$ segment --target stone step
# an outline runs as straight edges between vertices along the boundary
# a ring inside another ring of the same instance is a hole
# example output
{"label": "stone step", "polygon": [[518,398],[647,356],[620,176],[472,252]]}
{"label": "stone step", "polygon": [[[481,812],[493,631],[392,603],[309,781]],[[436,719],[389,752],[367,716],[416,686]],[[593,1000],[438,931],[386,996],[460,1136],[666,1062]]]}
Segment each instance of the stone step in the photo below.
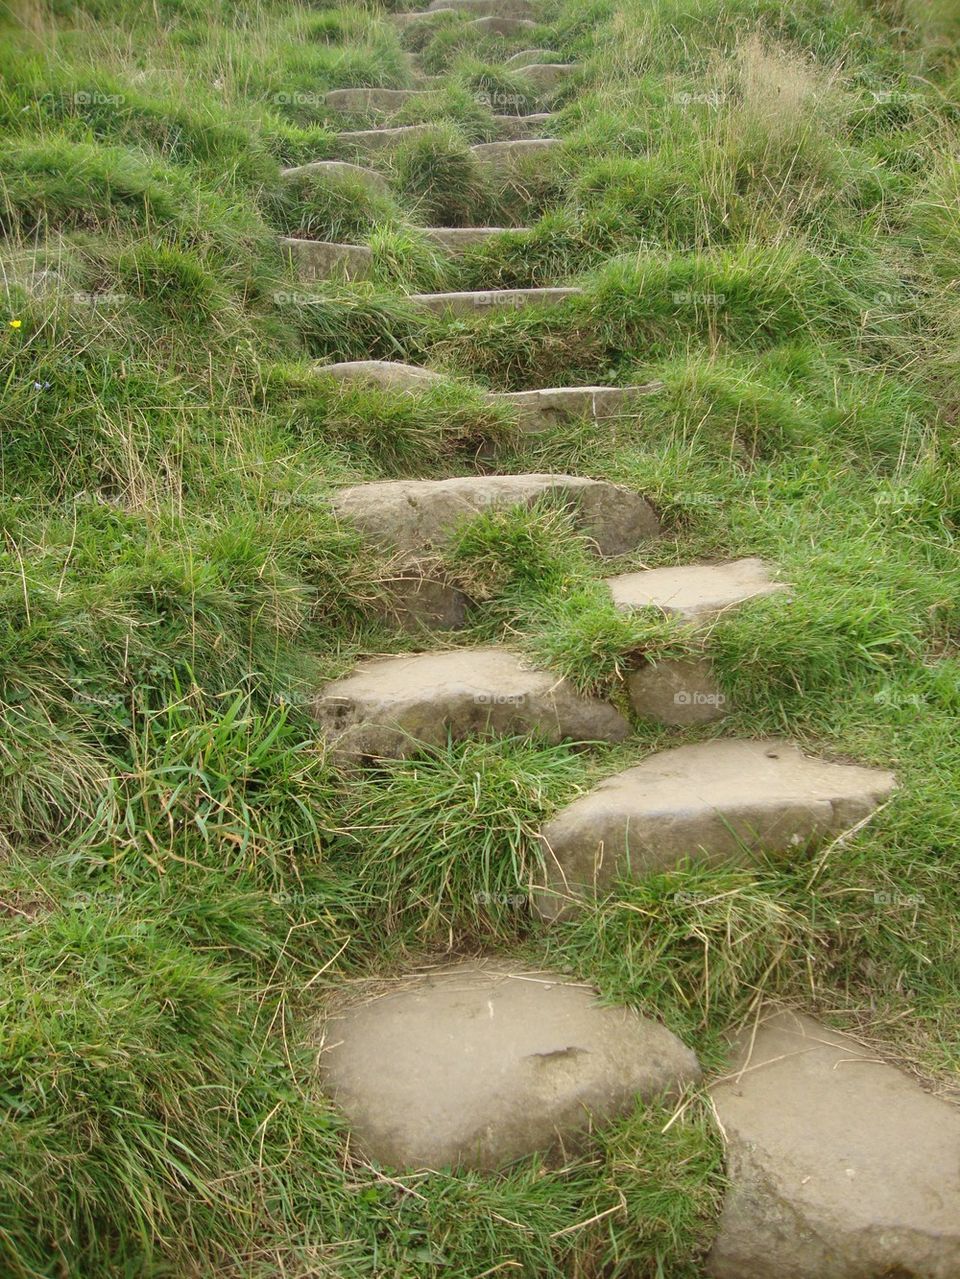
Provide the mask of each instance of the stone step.
{"label": "stone step", "polygon": [[332,505],[337,517],[354,525],[375,545],[418,559],[440,552],[459,525],[482,512],[533,502],[549,494],[572,510],[579,528],[595,542],[598,553],[604,556],[620,555],[659,535],[659,521],[649,504],[640,494],[608,482],[564,474],[536,474],[470,476],[436,480],[405,479],[369,483],[341,489],[333,496]]}
{"label": "stone step", "polygon": [[491,15],[476,18],[470,21],[469,25],[478,29],[486,34],[507,37],[519,34],[536,28],[536,23],[528,19],[498,15]]}
{"label": "stone step", "polygon": [[332,377],[339,381],[369,385],[392,390],[398,389],[411,391],[420,390],[445,380],[442,375],[431,370],[397,362],[369,360],[314,365],[315,373]]}
{"label": "stone step", "polygon": [[541,137],[544,128],[549,128],[550,122],[556,118],[553,113],[538,113],[524,116],[494,114],[493,119],[497,127],[498,137],[500,141],[515,141]]}
{"label": "stone step", "polygon": [[538,911],[547,920],[569,912],[580,898],[604,891],[620,875],[642,876],[671,870],[687,859],[745,862],[754,854],[787,854],[829,841],[867,817],[895,789],[895,777],[883,770],[834,763],[804,755],[794,743],[778,739],[744,740],[719,739],[655,753],[636,766],[609,778],[564,809],[542,828],[540,838],[546,869],[545,885],[535,898]]}
{"label": "stone step", "polygon": [[704,1270],[713,1279],[852,1279],[863,1275],[947,1279],[960,1274],[960,1108],[925,1092],[915,1078],[878,1059],[875,1051],[809,1017],[769,1008],[735,1040],[728,1073],[711,1087],[711,1097],[726,1147],[728,1186],[717,1235]]}
{"label": "stone step", "polygon": [[526,49],[513,54],[504,61],[504,67],[527,66],[540,63],[545,59],[557,57],[552,51],[544,49]]}
{"label": "stone step", "polygon": [[623,741],[632,731],[626,719],[608,703],[579,694],[573,685],[553,672],[529,669],[518,655],[497,647],[482,647],[375,659],[361,663],[352,674],[324,686],[312,706],[331,757],[345,765],[381,758],[402,758],[416,753],[422,745],[442,747],[451,736],[457,739],[484,732],[506,735],[538,733],[548,741]]}
{"label": "stone step", "polygon": [[341,132],[335,135],[337,142],[342,145],[370,151],[385,149],[411,139],[423,136],[431,132],[435,126],[429,123],[419,123],[404,126],[376,128]]}
{"label": "stone step", "polygon": [[280,237],[280,244],[285,253],[292,261],[299,279],[305,282],[338,278],[350,280],[369,278],[372,272],[373,258],[371,250],[365,246],[334,243],[285,237]]}
{"label": "stone step", "polygon": [[385,178],[376,171],[344,161],[320,160],[281,170],[281,178],[294,178],[306,176],[327,177],[338,179],[352,178],[362,182],[372,191],[379,194],[389,194],[389,188]]}
{"label": "stone step", "polygon": [[455,15],[458,11],[448,5],[444,5],[435,9],[421,10],[403,13],[393,13],[386,15],[395,25],[402,29],[407,27],[428,23],[447,15]]}
{"label": "stone step", "polygon": [[558,304],[571,298],[581,296],[584,291],[579,288],[538,288],[419,294],[410,295],[410,300],[434,312],[467,316],[499,309],[518,309],[534,306],[546,306]]}
{"label": "stone step", "polygon": [[428,95],[430,91],[425,89],[392,89],[372,87],[347,88],[330,91],[324,95],[324,104],[334,110],[345,113],[359,113],[371,111],[390,112],[397,110],[409,101],[418,99]]}
{"label": "stone step", "polygon": [[462,253],[467,249],[483,242],[488,238],[513,231],[522,231],[526,228],[486,227],[469,227],[467,228],[419,228],[420,232],[439,247],[453,254]]}
{"label": "stone step", "polygon": [[536,63],[524,66],[517,66],[515,70],[533,84],[539,92],[543,92],[554,89],[572,74],[580,69],[579,64]]}
{"label": "stone step", "polygon": [[555,138],[523,138],[523,139],[476,144],[469,149],[477,158],[490,166],[496,171],[507,169],[531,156],[540,156],[563,148],[564,140]]}
{"label": "stone step", "polygon": [[[760,559],[750,558],[719,564],[694,564],[621,574],[604,579],[617,605],[624,610],[653,607],[699,629],[706,628],[722,614],[753,598],[784,590],[784,585],[773,580],[767,567]],[[732,708],[716,679],[710,661],[704,656],[685,658],[671,658],[644,664],[627,677],[627,688],[633,711],[644,719],[675,726],[711,722],[729,713]]]}
{"label": "stone step", "polygon": [[436,12],[445,8],[470,17],[487,16],[504,16],[532,20],[537,17],[535,8],[531,0],[431,0],[426,12]]}
{"label": "stone step", "polygon": [[665,1027],[626,1008],[602,1004],[593,988],[559,973],[533,968],[520,959],[501,957],[427,966],[418,972],[352,989],[350,1001],[328,1009],[322,1032],[325,1045],[319,1059],[322,1082],[347,1119],[352,1136],[364,1158],[397,1170],[458,1167],[490,1171],[534,1153],[571,1152],[589,1146],[593,1129],[606,1121],[630,1112],[637,1101],[673,1094],[701,1077],[696,1056]]}
{"label": "stone step", "polygon": [[663,383],[655,382],[645,385],[622,387],[598,386],[551,388],[505,393],[491,393],[490,400],[517,407],[523,428],[533,431],[545,430],[570,421],[586,418],[595,421],[603,421],[631,415],[637,400],[662,389]]}

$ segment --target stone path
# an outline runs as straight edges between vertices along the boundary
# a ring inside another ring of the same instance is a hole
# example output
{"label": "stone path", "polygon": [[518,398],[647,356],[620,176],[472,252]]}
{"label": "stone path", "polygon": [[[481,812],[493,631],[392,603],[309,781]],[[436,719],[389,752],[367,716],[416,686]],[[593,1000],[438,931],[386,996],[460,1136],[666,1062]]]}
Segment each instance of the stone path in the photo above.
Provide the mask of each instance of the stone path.
{"label": "stone path", "polygon": [[[575,1150],[589,1142],[589,1129],[662,1092],[672,1093],[700,1077],[696,1059],[666,1028],[631,1011],[598,1006],[593,989],[499,954],[354,988],[354,999],[329,1008],[320,1071],[364,1156],[394,1168],[465,1166],[491,1172],[526,1154]],[[960,1279],[960,1117],[955,1109],[922,1093],[913,1081],[811,1020],[782,1012],[731,1046],[730,1072],[710,1088],[725,1140],[731,1184],[706,1272],[717,1279]],[[867,819],[896,787],[890,772],[815,757],[787,740],[721,737],[659,750],[608,778],[546,821],[539,833],[546,871],[530,902],[542,928],[589,906],[619,875],[642,877],[696,858],[719,862],[801,858]],[[320,690],[313,706],[319,732],[338,767],[361,768],[474,734],[540,733],[548,742],[629,742],[633,728],[621,711],[503,647],[492,645],[371,658]],[[393,480],[344,488],[330,498],[336,516],[392,555],[397,627],[462,626],[471,601],[437,567],[463,519],[551,494],[566,504],[601,556],[633,553],[660,533],[656,513],[642,495],[603,481],[556,473]],[[656,608],[686,629],[692,656],[639,667],[626,682],[633,715],[666,724],[689,725],[719,717],[728,709],[709,662],[709,632],[719,619],[761,597],[787,594],[772,565],[746,557],[729,563],[679,565],[611,574],[604,581],[619,609]],[[523,431],[542,431],[582,420],[603,427],[642,414],[644,399],[662,388],[653,384],[488,391],[489,402],[512,407]],[[391,114],[444,79],[420,73],[410,59],[416,89],[343,88],[326,95],[331,111],[388,117],[387,125],[339,134],[344,145],[375,152],[418,133],[424,125],[390,126]],[[432,0],[427,11],[390,15],[398,25],[457,20],[517,45],[538,22],[533,0]],[[562,281],[555,287],[413,294],[410,300],[444,320],[510,308],[565,305],[582,291]],[[564,148],[555,117],[543,114],[497,118],[500,140],[471,148],[493,174]],[[388,361],[362,360],[316,367],[319,376],[414,396],[452,379],[434,370]],[[287,240],[282,244],[303,279],[361,279],[371,272],[369,248]],[[579,69],[545,47],[508,50],[503,64],[539,94],[551,95]],[[336,160],[287,169],[284,176],[354,176],[381,194],[390,186],[378,172]],[[509,227],[423,228],[436,247],[457,255]]]}

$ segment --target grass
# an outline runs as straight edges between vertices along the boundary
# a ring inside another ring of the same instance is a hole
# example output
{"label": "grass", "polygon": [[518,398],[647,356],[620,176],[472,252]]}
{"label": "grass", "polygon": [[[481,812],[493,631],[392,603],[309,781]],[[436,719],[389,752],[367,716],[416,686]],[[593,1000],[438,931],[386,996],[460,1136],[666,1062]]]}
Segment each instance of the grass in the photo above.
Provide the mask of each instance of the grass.
{"label": "grass", "polygon": [[[312,1029],[325,995],[352,978],[401,972],[417,955],[505,950],[570,971],[670,1026],[714,1068],[725,1031],[771,994],[853,1030],[940,1088],[960,1065],[956,898],[960,597],[956,386],[960,68],[955,6],[725,0],[544,0],[536,30],[496,39],[454,19],[400,31],[378,6],[158,0],[147,15],[124,0],[56,0],[4,9],[0,88],[0,903],[0,1273],[24,1279],[120,1275],[475,1277],[498,1268],[568,1279],[700,1277],[723,1190],[720,1142],[700,1092],[680,1110],[644,1106],[598,1134],[596,1149],[556,1167],[531,1158],[497,1176],[439,1173],[393,1178],[358,1158],[336,1110],[317,1092]],[[684,651],[686,638],[660,616],[616,612],[600,581],[610,571],[758,554],[777,566],[791,591],[753,602],[712,626],[705,643],[733,710],[722,725],[677,734],[643,722],[623,747],[470,739],[344,778],[326,760],[309,713],[315,689],[368,655],[498,641],[624,707],[624,679],[638,663]],[[811,750],[895,769],[901,788],[870,826],[823,855],[737,868],[692,866],[614,889],[575,919],[544,927],[526,909],[539,825],[572,797],[653,750],[715,734],[786,734]],[[665,536],[611,565],[597,560],[569,512],[549,503],[488,513],[457,528],[438,565],[474,602],[458,636],[398,634],[386,611],[393,564],[330,514],[331,490],[365,480],[547,470],[606,478],[644,492],[659,513]],[[368,157],[386,187],[280,170],[336,155],[335,132],[366,123],[325,108],[326,90],[357,85],[413,88],[409,51],[446,84],[386,121],[432,125],[426,137]],[[531,435],[485,391],[655,381],[661,387],[612,423],[573,422]],[[549,106],[562,153],[493,180],[468,147],[493,136],[493,116]],[[560,307],[454,319],[419,310],[410,292],[568,284],[585,291]],[[344,286],[295,281],[275,241],[278,233],[369,244],[374,279]],[[348,359],[408,360],[445,376],[416,395],[337,384],[318,365]],[[505,57],[538,46],[584,69],[553,97],[538,100]],[[517,228],[455,258],[438,251],[421,228],[482,222]]]}

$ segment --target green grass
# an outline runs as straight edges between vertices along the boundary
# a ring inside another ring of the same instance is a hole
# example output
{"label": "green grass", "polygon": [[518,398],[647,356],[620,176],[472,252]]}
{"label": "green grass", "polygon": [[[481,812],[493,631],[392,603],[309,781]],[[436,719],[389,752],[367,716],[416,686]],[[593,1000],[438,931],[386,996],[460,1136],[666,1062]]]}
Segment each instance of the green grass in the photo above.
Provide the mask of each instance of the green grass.
{"label": "green grass", "polygon": [[[434,1173],[391,1179],[362,1160],[316,1082],[314,1026],[326,995],[350,978],[400,972],[418,956],[504,949],[572,972],[671,1027],[715,1068],[726,1030],[772,993],[850,1028],[935,1081],[954,1077],[960,1060],[957,882],[960,680],[960,486],[956,452],[960,153],[960,36],[949,5],[753,0],[544,0],[537,29],[501,40],[453,19],[399,33],[378,6],[160,0],[148,13],[124,0],[59,0],[0,11],[0,841],[0,1273],[20,1279],[104,1279],[134,1275],[473,1278],[497,1270],[562,1279],[697,1279],[723,1191],[720,1140],[700,1093],[682,1108],[638,1107],[560,1168],[529,1159],[497,1176]],[[501,642],[623,708],[629,671],[689,643],[663,617],[615,611],[599,579],[632,568],[759,554],[778,566],[791,591],[755,601],[712,627],[705,643],[734,711],[721,725],[678,734],[643,722],[623,747],[471,739],[346,777],[326,761],[309,710],[316,689],[366,656],[448,644],[451,637],[398,633],[385,614],[394,564],[330,514],[331,490],[365,480],[550,470],[608,478],[647,495],[665,536],[611,565],[597,560],[570,513],[548,502],[484,515],[457,528],[438,564],[473,600],[459,645]],[[736,868],[691,866],[614,889],[575,919],[544,927],[526,908],[539,824],[575,795],[650,751],[716,734],[787,734],[809,749],[895,769],[901,787],[868,827],[829,852]],[[432,124],[427,137],[369,157],[388,190],[280,170],[335,155],[334,133],[367,121],[330,112],[323,93],[345,86],[413,87],[407,50],[447,83],[388,119]],[[484,391],[656,381],[663,385],[614,423],[573,422],[532,436]],[[467,148],[493,136],[492,113],[554,108],[562,153],[493,180]],[[585,293],[557,308],[449,319],[417,309],[409,292],[571,283]],[[278,233],[369,244],[375,278],[348,286],[298,282],[278,251]],[[403,359],[446,375],[417,395],[336,384],[317,361]],[[531,46],[583,64],[582,74],[544,101],[503,60]],[[439,252],[417,228],[482,222],[519,228],[454,258]]]}

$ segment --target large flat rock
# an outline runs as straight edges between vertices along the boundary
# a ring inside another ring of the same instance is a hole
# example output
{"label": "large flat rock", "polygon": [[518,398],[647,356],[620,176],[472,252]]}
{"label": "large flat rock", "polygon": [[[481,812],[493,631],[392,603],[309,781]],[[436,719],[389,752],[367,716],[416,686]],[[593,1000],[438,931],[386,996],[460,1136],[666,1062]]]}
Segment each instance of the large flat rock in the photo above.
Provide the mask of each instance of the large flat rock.
{"label": "large flat rock", "polygon": [[746,558],[735,561],[712,564],[696,564],[660,568],[618,575],[604,579],[617,605],[625,610],[653,606],[690,624],[704,625],[716,620],[719,616],[751,599],[782,591],[785,586],[773,578],[767,565],[759,558]]}
{"label": "large flat rock", "polygon": [[887,771],[825,761],[805,755],[796,745],[781,739],[739,740],[720,739],[657,752],[639,765],[611,777],[558,813],[541,831],[541,845],[547,867],[546,887],[536,902],[543,917],[558,917],[579,897],[603,890],[619,875],[637,877],[670,869],[689,859],[742,861],[755,854],[782,854],[815,846],[837,836],[870,814],[893,790],[896,779]]}
{"label": "large flat rock", "polygon": [[371,987],[366,998],[328,1018],[320,1061],[323,1083],[347,1117],[353,1138],[366,1157],[391,1168],[468,1168],[492,1170],[533,1153],[576,1150],[588,1143],[590,1127],[630,1111],[638,1101],[673,1093],[700,1076],[696,1056],[662,1025],[623,1008],[599,1005],[594,990],[561,975],[502,960],[489,959],[456,964]]}
{"label": "large flat rock", "polygon": [[314,366],[317,373],[332,377],[341,382],[362,384],[385,389],[415,391],[443,382],[442,375],[431,370],[397,362],[368,360],[342,362],[330,364],[318,364]]}
{"label": "large flat rock", "polygon": [[280,237],[280,243],[284,253],[290,257],[299,279],[305,282],[338,278],[349,280],[370,278],[374,257],[369,247],[287,237]]}
{"label": "large flat rock", "polygon": [[522,425],[530,431],[546,430],[573,420],[584,418],[599,422],[630,416],[637,411],[637,400],[661,390],[663,383],[656,382],[647,385],[620,387],[599,386],[548,388],[506,393],[492,393],[490,397],[494,401],[514,406],[518,411]]}
{"label": "large flat rock", "polygon": [[480,16],[504,16],[532,20],[536,18],[535,8],[531,0],[432,0],[426,11],[433,12],[444,9],[449,9],[472,18]]}
{"label": "large flat rock", "polygon": [[727,1145],[728,1189],[717,1238],[706,1264],[711,1279],[951,1279],[960,1276],[960,1109],[923,1092],[915,1079],[882,1062],[852,1039],[794,1012],[768,1014],[754,1034],[752,1027],[736,1042],[729,1074],[712,1087],[712,1097]]}
{"label": "large flat rock", "polygon": [[569,682],[552,672],[531,669],[515,654],[494,646],[375,659],[363,663],[351,674],[323,687],[312,707],[332,754],[343,761],[407,756],[416,752],[420,743],[441,747],[450,735],[458,739],[484,732],[511,735],[537,732],[549,741],[621,741],[631,733],[628,723],[611,705],[579,694]]}
{"label": "large flat rock", "polygon": [[552,153],[562,150],[565,145],[563,139],[553,138],[522,138],[517,140],[482,143],[471,146],[470,150],[479,160],[488,165],[496,171],[506,170],[533,157],[540,159]]}
{"label": "large flat rock", "polygon": [[344,113],[360,113],[370,111],[387,113],[397,110],[410,101],[429,96],[430,91],[426,89],[393,89],[374,87],[346,88],[329,91],[324,96],[324,104],[334,110]]}
{"label": "large flat rock", "polygon": [[389,187],[384,177],[379,173],[371,169],[344,161],[320,160],[281,170],[281,177],[288,179],[306,177],[324,178],[340,181],[351,179],[361,182],[370,190],[377,194],[389,194]]}
{"label": "large flat rock", "polygon": [[579,527],[593,540],[602,556],[623,554],[660,533],[656,514],[641,495],[605,481],[561,474],[537,473],[518,475],[470,476],[439,480],[398,480],[370,483],[339,490],[332,499],[336,516],[353,524],[378,545],[417,557],[441,550],[460,524],[483,511],[530,503],[551,494],[574,511]]}
{"label": "large flat rock", "polygon": [[410,295],[411,301],[435,313],[467,316],[492,312],[502,309],[517,309],[542,306],[553,306],[583,294],[582,288],[545,288],[515,289],[417,294]]}

